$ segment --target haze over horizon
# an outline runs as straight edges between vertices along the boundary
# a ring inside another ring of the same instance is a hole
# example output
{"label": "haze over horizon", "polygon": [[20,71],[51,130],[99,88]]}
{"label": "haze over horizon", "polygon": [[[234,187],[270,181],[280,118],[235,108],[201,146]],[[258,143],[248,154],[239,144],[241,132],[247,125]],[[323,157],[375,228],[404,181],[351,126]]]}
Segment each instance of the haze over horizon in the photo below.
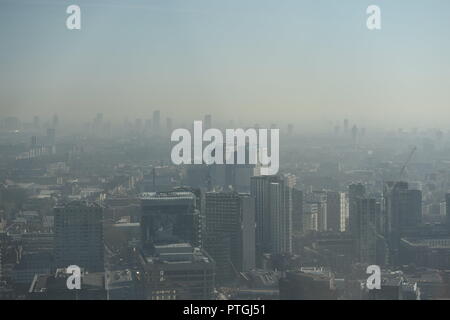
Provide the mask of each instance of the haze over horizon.
{"label": "haze over horizon", "polygon": [[[336,2],[319,0],[286,0],[281,2],[272,0],[218,1],[193,0],[154,1],[78,0],[82,15],[82,30],[68,31],[65,26],[66,8],[75,1],[36,0],[0,0],[0,111],[2,117],[13,115],[32,120],[32,116],[58,114],[60,118],[77,120],[92,119],[99,111],[109,119],[119,121],[128,115],[130,119],[139,117],[150,118],[154,109],[181,122],[200,119],[207,113],[226,121],[293,123],[309,128],[348,118],[365,126],[389,127],[394,126],[409,128],[426,126],[447,128],[450,114],[450,40],[448,36],[450,2],[439,0],[424,1],[386,0]],[[382,13],[382,30],[370,32],[366,27],[366,7],[371,4],[379,5]]]}

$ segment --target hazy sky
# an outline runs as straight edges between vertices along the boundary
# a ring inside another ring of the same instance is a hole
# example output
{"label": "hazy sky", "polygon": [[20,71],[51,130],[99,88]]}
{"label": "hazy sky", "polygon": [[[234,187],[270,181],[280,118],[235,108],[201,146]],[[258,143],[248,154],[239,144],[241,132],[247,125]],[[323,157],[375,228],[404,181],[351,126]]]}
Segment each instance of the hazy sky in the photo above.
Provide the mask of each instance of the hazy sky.
{"label": "hazy sky", "polygon": [[[450,0],[438,0],[184,0],[0,0],[0,118],[12,114],[31,119],[34,114],[49,115],[57,112],[61,120],[91,118],[98,112],[103,112],[105,118],[150,118],[153,110],[160,109],[163,117],[199,119],[207,112],[214,117],[255,122],[274,121],[309,125],[342,120],[345,116],[366,126],[372,123],[403,126],[450,126]],[[79,4],[82,11],[82,31],[66,30],[66,7],[71,4]],[[371,4],[380,5],[382,13],[382,31],[369,31],[366,27],[366,8]]]}

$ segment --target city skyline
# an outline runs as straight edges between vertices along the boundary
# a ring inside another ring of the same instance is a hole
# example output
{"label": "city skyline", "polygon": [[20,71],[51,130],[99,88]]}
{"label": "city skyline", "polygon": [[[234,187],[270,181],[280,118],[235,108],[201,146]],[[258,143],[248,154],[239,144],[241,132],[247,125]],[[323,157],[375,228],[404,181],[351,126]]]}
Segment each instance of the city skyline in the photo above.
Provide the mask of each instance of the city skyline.
{"label": "city skyline", "polygon": [[[145,314],[152,316],[162,307],[163,315],[247,317],[285,314],[292,305],[295,315],[305,312],[299,303],[274,303],[270,300],[450,300],[450,45],[449,0],[282,0],[0,0],[0,300],[147,300]],[[182,300],[163,305],[156,300]]]}
{"label": "city skyline", "polygon": [[195,114],[213,113],[216,118],[251,121],[255,116],[262,122],[294,123],[306,129],[324,127],[336,118],[350,118],[369,127],[404,127],[447,126],[448,106],[449,41],[446,32],[450,26],[445,14],[450,8],[447,1],[375,1],[382,11],[382,30],[369,31],[366,27],[368,1],[289,1],[213,1],[156,1],[149,3],[137,0],[125,2],[111,1],[78,1],[82,14],[82,30],[67,30],[65,26],[67,1],[0,1],[0,34],[5,50],[0,50],[0,90],[2,114],[24,117],[33,109],[33,114],[58,114],[76,121],[93,116],[92,111],[108,114],[115,120],[123,119],[129,112],[141,118],[156,109],[189,122],[196,119]]}

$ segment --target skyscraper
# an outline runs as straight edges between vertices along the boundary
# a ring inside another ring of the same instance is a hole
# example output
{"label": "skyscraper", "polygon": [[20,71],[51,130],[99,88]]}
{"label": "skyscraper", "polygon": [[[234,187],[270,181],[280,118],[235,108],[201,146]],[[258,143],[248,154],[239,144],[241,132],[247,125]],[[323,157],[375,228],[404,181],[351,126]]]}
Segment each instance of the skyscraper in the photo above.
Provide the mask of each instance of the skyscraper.
{"label": "skyscraper", "polygon": [[161,125],[160,122],[160,112],[161,111],[157,110],[153,112],[153,122],[152,127],[153,131],[155,134],[159,134],[160,132]]}
{"label": "skyscraper", "polygon": [[353,184],[349,185],[348,189],[349,211],[349,232],[356,237],[358,232],[357,229],[359,225],[357,210],[357,203],[358,199],[365,197],[365,186],[360,183],[357,184]]}
{"label": "skyscraper", "polygon": [[421,223],[422,219],[422,190],[417,190],[410,189],[407,191],[408,203],[408,207],[406,215],[400,216],[400,225],[405,229],[410,228],[414,228],[418,227]]}
{"label": "skyscraper", "polygon": [[377,219],[380,213],[379,212],[380,207],[376,204],[376,199],[370,198],[359,198],[356,202],[356,211],[358,216],[357,220],[359,224],[356,229],[356,239],[357,255],[358,261],[362,263],[373,264],[377,263],[376,259],[377,255],[376,247],[377,241],[377,234],[376,225]]}
{"label": "skyscraper", "polygon": [[390,263],[395,265],[398,261],[398,259],[400,240],[405,231],[418,226],[420,222],[422,209],[421,200],[422,196],[420,190],[412,190],[408,189],[408,183],[404,182],[391,182],[393,181],[384,183],[383,195],[384,203],[384,232],[387,238],[390,254],[389,253]]}
{"label": "skyscraper", "polygon": [[299,234],[303,233],[303,193],[302,191],[295,188],[293,188],[292,191],[292,230],[293,234]]}
{"label": "skyscraper", "polygon": [[284,180],[280,177],[276,176],[256,176],[251,178],[251,195],[255,197],[256,243],[256,248],[257,262],[263,253],[290,253],[292,249],[292,188],[287,187]]}
{"label": "skyscraper", "polygon": [[316,214],[316,220],[317,222],[316,229],[312,229],[321,232],[327,231],[328,229],[327,199],[327,191],[314,191],[308,194],[307,201],[310,204],[312,204]]}
{"label": "skyscraper", "polygon": [[340,192],[328,191],[326,195],[326,200],[327,230],[334,232],[342,232],[346,231],[348,223],[348,203],[347,194],[344,192]]}
{"label": "skyscraper", "polygon": [[448,193],[445,195],[446,207],[446,217],[445,221],[448,233],[450,234],[450,193]]}
{"label": "skyscraper", "polygon": [[327,194],[327,229],[330,231],[339,232],[340,230],[341,218],[341,194],[338,192],[334,192],[328,191]]}
{"label": "skyscraper", "polygon": [[102,221],[103,217],[103,209],[99,204],[80,201],[74,201],[54,208],[55,218],[55,234],[54,238],[55,244],[55,263],[58,268],[66,268],[71,265],[76,265],[89,271],[94,272],[99,272],[104,271],[104,254],[103,231]]}
{"label": "skyscraper", "polygon": [[276,182],[271,182],[269,186],[269,207],[270,213],[269,220],[271,221],[270,226],[270,253],[274,253],[278,254],[283,253],[292,253],[292,196],[291,189],[285,186],[284,181],[278,181]]}
{"label": "skyscraper", "polygon": [[251,270],[255,267],[255,214],[254,209],[255,199],[248,194],[239,194],[235,192],[209,192],[205,193],[206,237],[205,249],[213,258],[216,262],[217,268],[217,280],[232,280],[239,272]]}

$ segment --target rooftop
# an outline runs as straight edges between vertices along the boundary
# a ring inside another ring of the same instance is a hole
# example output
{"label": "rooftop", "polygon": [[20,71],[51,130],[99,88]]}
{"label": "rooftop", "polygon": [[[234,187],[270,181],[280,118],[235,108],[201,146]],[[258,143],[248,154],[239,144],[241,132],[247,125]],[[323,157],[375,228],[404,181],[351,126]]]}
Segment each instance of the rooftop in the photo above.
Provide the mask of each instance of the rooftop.
{"label": "rooftop", "polygon": [[141,193],[139,197],[142,200],[178,200],[182,199],[187,200],[191,200],[195,199],[195,195],[191,192],[144,192],[146,193]]}

